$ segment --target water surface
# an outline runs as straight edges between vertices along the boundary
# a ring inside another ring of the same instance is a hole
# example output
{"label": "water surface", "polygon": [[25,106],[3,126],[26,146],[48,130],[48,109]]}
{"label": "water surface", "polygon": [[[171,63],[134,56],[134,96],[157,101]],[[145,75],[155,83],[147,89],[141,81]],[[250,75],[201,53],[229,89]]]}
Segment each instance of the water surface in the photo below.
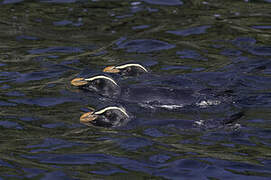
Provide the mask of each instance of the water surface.
{"label": "water surface", "polygon": [[[212,0],[208,1],[196,0],[144,0],[140,1],[98,0],[38,0],[34,1],[16,0],[2,0],[0,4],[0,124],[1,131],[0,168],[0,179],[105,179],[109,178],[161,179],[271,179],[271,120],[271,52],[270,13],[271,5],[269,0],[232,0],[226,1]],[[235,102],[215,107],[200,108],[196,110],[168,111],[156,111],[127,105],[127,109],[136,117],[125,127],[117,129],[90,127],[79,123],[79,117],[89,107],[100,108],[106,106],[108,102],[70,86],[70,80],[81,75],[100,72],[105,66],[135,61],[144,65],[159,78],[154,80],[141,78],[136,80],[148,86],[159,85],[174,87],[189,87],[196,88],[207,87],[211,89],[226,90],[232,94]],[[217,121],[241,110],[246,114],[241,119],[231,125],[221,126]],[[206,127],[194,122],[206,121]]]}

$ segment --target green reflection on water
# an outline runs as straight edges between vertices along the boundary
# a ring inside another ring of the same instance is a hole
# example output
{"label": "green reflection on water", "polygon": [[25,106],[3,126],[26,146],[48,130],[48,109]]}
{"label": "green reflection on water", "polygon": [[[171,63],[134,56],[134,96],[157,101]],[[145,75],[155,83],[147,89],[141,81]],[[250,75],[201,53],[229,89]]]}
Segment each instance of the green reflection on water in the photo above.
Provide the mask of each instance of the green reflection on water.
{"label": "green reflection on water", "polygon": [[[33,2],[4,5],[0,5],[0,62],[7,65],[0,66],[0,70],[4,72],[16,72],[23,74],[47,69],[64,61],[78,60],[80,62],[66,65],[78,69],[69,69],[59,76],[46,78],[36,81],[28,81],[20,84],[10,77],[0,77],[0,80],[10,80],[3,84],[11,86],[6,89],[1,89],[1,100],[8,101],[21,97],[6,97],[5,93],[16,90],[25,94],[24,98],[61,97],[63,90],[73,91],[69,84],[70,80],[83,69],[87,67],[94,67],[101,70],[105,65],[122,63],[130,60],[145,61],[154,61],[158,63],[151,67],[152,72],[159,74],[180,74],[193,72],[193,68],[202,68],[202,71],[216,71],[232,63],[231,58],[221,54],[221,49],[230,48],[242,51],[242,55],[248,57],[256,56],[240,49],[229,42],[238,37],[249,37],[257,39],[257,45],[271,45],[270,30],[258,29],[251,27],[257,25],[270,25],[270,4],[259,1],[248,3],[241,1],[210,1],[206,4],[200,0],[188,1],[181,7],[166,7],[153,5],[144,5],[137,13],[131,13],[130,5],[131,1],[107,1],[66,4],[59,4],[37,3]],[[169,162],[179,159],[200,158],[205,157],[247,163],[262,166],[261,159],[270,159],[270,140],[256,137],[253,133],[245,140],[254,145],[240,144],[232,142],[232,132],[228,132],[228,136],[221,140],[206,140],[201,138],[207,135],[213,131],[186,130],[177,128],[161,127],[157,128],[168,136],[163,137],[155,137],[147,136],[142,132],[148,127],[140,127],[130,130],[114,130],[90,127],[61,127],[49,129],[41,126],[50,123],[64,123],[68,125],[79,124],[78,119],[85,104],[78,102],[66,102],[54,106],[48,107],[20,104],[12,106],[1,107],[0,121],[6,120],[18,123],[24,129],[18,129],[1,127],[0,140],[2,144],[0,151],[1,159],[15,166],[36,168],[51,171],[55,170],[52,165],[24,158],[20,155],[42,154],[42,152],[33,153],[26,146],[42,143],[45,138],[57,138],[85,144],[85,146],[65,147],[48,151],[55,154],[86,153],[101,153],[143,161],[155,154],[162,152],[170,156]],[[177,45],[173,49],[144,54],[136,53],[129,53],[124,50],[116,49],[116,43],[122,36],[128,40],[143,39],[155,39]],[[62,166],[65,172],[75,178],[105,177],[89,173],[90,170],[99,170],[105,168],[106,164]],[[123,139],[129,137],[139,137],[152,141],[153,145],[142,147],[133,152],[121,147],[115,139]],[[47,48],[50,47],[78,47],[84,49],[83,53],[48,52],[39,54],[29,54],[29,50]],[[166,32],[174,30],[182,30],[205,25],[212,26],[204,33],[199,35],[179,36]],[[197,61],[187,58],[183,59],[179,58],[176,52],[185,49],[196,50],[209,61]],[[256,118],[263,113],[262,119],[270,113],[268,109],[250,109],[242,120],[244,122]],[[149,174],[125,169],[119,166],[118,168],[128,171],[127,178],[131,177],[146,178],[153,178]],[[0,170],[1,174],[18,174],[23,175],[25,173],[16,171],[14,167],[6,167]],[[245,126],[269,130],[270,124],[252,123],[248,122]],[[82,26],[75,26],[71,24],[63,26],[55,26],[54,22],[68,20],[74,23],[82,22]],[[187,69],[177,69],[161,70],[164,65],[191,67]],[[242,173],[247,175],[262,176],[271,176],[270,173],[260,173],[251,171]],[[37,121],[24,122],[18,118],[27,116],[37,117]],[[133,30],[132,26],[149,25],[146,29]],[[180,115],[176,118],[185,118],[193,120],[193,116]],[[53,59],[47,57],[52,54],[59,57]],[[241,172],[229,169],[234,175]],[[148,8],[157,9],[157,12],[150,12]],[[74,175],[68,171],[76,171],[80,174]],[[120,174],[116,173],[112,178],[119,178]],[[18,36],[27,36],[26,38],[18,40]],[[99,140],[103,137],[109,137],[113,139]],[[160,118],[172,116],[160,114]],[[219,45],[223,48],[214,48],[213,45]],[[55,87],[48,88],[49,84],[55,84]],[[247,128],[243,133],[252,133]],[[123,15],[130,15],[123,18],[116,18]],[[189,139],[192,143],[182,143]],[[109,163],[108,167],[118,167]],[[28,37],[34,37],[38,40],[32,40]],[[225,146],[225,144],[234,144],[234,146]],[[15,116],[8,120],[7,116]],[[212,144],[201,143],[206,141]]]}

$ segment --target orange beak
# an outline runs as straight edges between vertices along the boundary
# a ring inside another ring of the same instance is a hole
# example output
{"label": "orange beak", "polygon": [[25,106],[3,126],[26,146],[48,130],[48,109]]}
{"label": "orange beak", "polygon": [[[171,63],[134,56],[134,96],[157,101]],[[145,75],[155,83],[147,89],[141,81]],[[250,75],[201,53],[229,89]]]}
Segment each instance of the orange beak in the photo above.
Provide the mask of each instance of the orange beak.
{"label": "orange beak", "polygon": [[93,112],[86,112],[88,113],[84,113],[80,118],[80,122],[83,123],[89,123],[97,118],[98,116],[93,114]]}
{"label": "orange beak", "polygon": [[72,80],[71,83],[72,85],[77,86],[81,86],[87,84],[88,82],[83,79],[85,78],[76,78]]}
{"label": "orange beak", "polygon": [[109,66],[105,68],[104,67],[103,72],[114,73],[118,73],[121,71],[114,66]]}

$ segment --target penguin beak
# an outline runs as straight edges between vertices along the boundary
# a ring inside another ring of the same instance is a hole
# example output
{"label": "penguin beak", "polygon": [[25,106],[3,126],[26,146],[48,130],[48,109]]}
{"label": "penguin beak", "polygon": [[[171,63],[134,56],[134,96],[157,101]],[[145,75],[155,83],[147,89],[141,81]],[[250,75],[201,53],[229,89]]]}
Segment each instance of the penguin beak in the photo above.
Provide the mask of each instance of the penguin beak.
{"label": "penguin beak", "polygon": [[80,86],[84,85],[88,83],[85,79],[84,81],[84,78],[76,78],[72,80],[71,83],[72,85],[76,86]]}
{"label": "penguin beak", "polygon": [[89,123],[97,118],[98,116],[93,114],[93,112],[87,112],[89,113],[84,113],[80,118],[80,122],[83,123]]}
{"label": "penguin beak", "polygon": [[109,66],[105,68],[104,67],[103,72],[112,73],[118,73],[121,71],[114,66]]}

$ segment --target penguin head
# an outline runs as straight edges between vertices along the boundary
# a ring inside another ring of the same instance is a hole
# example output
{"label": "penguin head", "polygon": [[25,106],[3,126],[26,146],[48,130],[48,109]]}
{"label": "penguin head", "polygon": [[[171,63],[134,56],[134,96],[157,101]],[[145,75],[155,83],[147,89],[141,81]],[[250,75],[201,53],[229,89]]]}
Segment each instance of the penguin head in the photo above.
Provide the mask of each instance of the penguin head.
{"label": "penguin head", "polygon": [[71,81],[71,84],[82,89],[83,89],[100,94],[105,96],[109,96],[110,97],[116,95],[120,92],[120,88],[116,81],[114,80],[110,77],[102,75],[96,75],[98,76],[94,76],[87,78],[76,78]]}
{"label": "penguin head", "polygon": [[96,126],[107,127],[118,127],[126,124],[130,119],[130,117],[124,108],[115,106],[109,106],[92,112],[88,112],[84,114],[80,117],[80,122],[86,124],[91,124]]}
{"label": "penguin head", "polygon": [[111,73],[115,73],[119,74],[123,76],[137,76],[144,73],[148,72],[148,70],[143,66],[139,64],[135,63],[129,63],[127,64],[115,66],[109,66],[103,69],[103,72]]}

